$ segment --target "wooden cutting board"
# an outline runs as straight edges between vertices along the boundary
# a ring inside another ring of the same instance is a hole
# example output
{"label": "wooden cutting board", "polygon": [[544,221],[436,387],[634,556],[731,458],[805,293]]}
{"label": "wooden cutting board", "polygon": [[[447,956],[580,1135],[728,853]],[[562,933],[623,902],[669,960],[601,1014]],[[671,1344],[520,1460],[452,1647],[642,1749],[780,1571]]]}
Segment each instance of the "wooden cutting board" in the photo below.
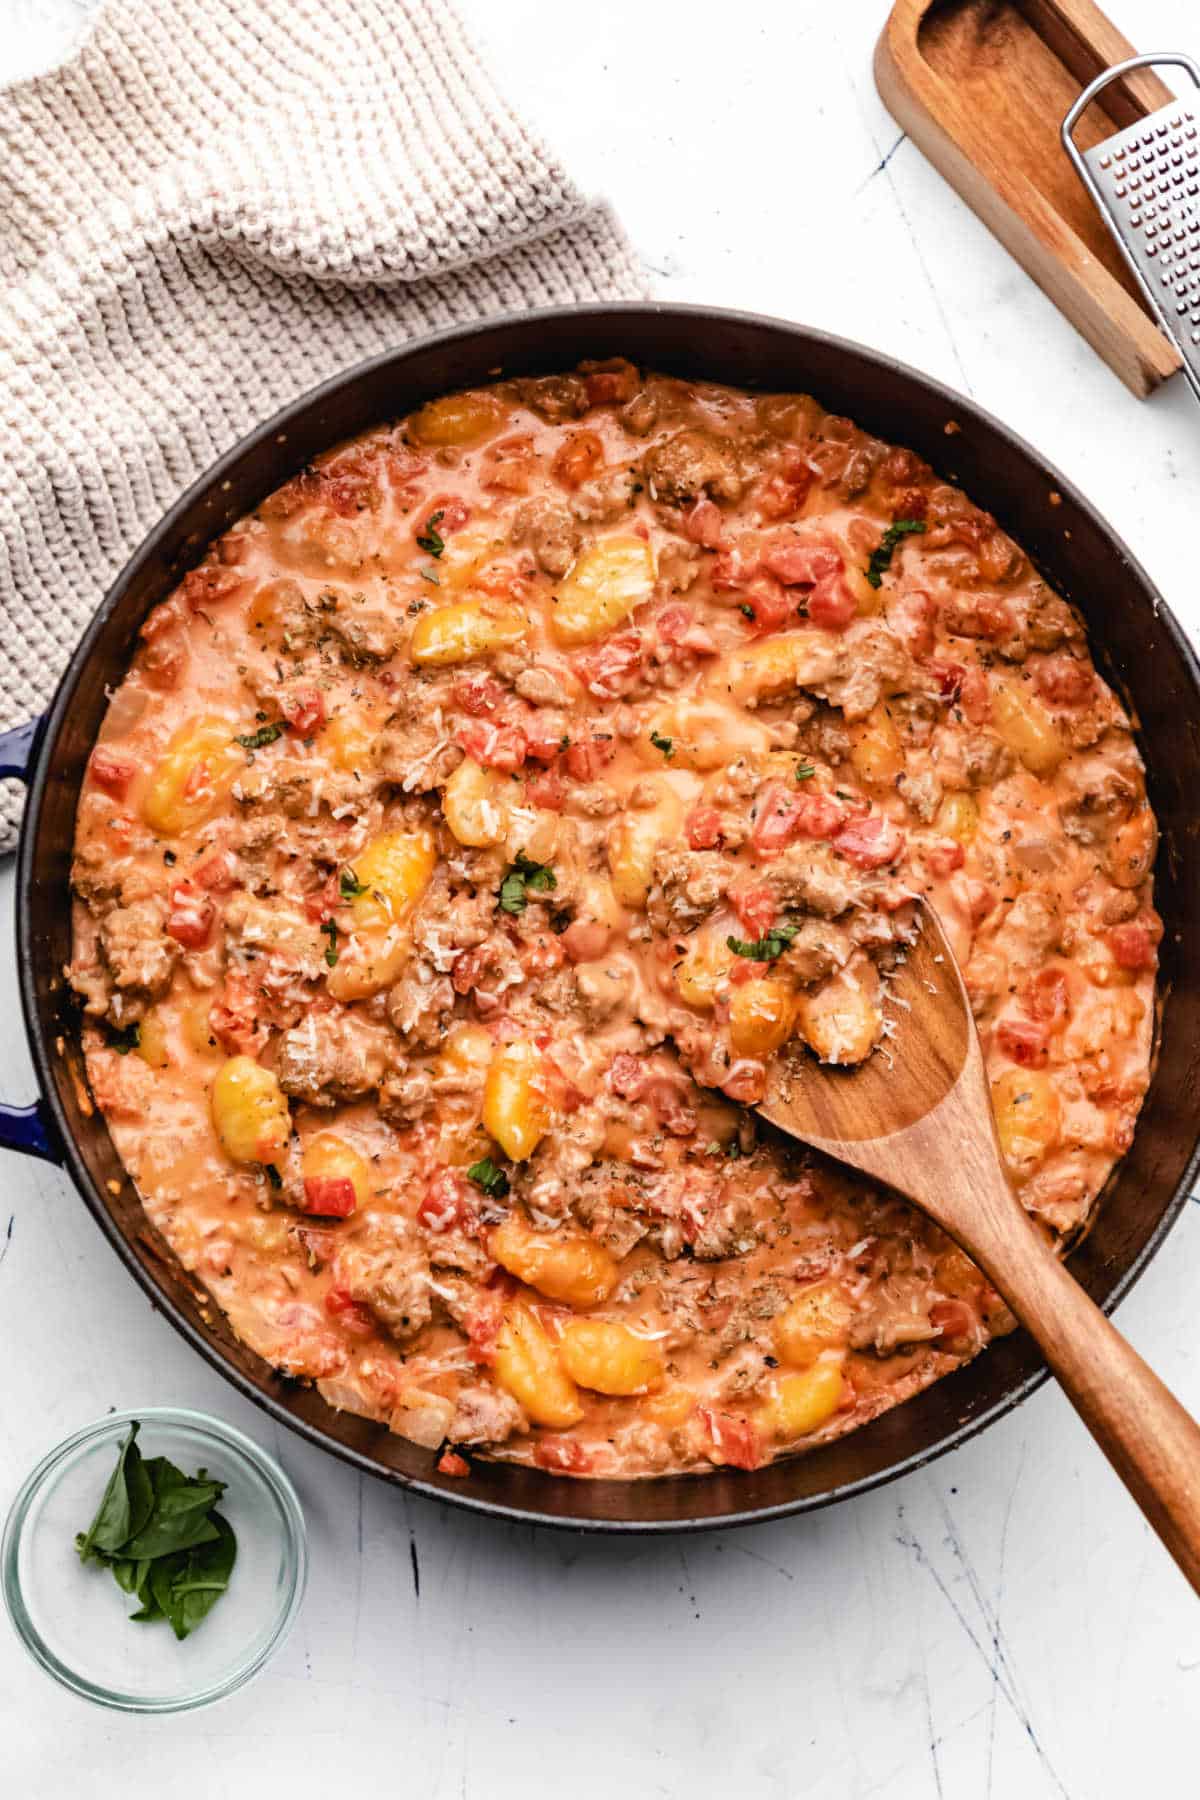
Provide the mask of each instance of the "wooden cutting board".
{"label": "wooden cutting board", "polygon": [[[1091,0],[897,0],[877,45],[874,70],[880,95],[900,125],[1131,390],[1142,398],[1181,367],[1178,353],[1154,322],[1112,237],[1062,148],[1058,127],[1083,88],[1105,69],[1136,51]],[[1080,120],[1076,139],[1085,149],[1175,98],[1154,72],[1141,69],[1108,89]]]}

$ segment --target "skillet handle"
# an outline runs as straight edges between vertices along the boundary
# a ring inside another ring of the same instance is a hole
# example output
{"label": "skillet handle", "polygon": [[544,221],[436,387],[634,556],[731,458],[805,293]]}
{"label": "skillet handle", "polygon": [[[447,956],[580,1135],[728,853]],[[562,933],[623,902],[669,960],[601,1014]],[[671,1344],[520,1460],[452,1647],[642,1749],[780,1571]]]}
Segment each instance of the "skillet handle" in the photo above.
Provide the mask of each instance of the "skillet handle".
{"label": "skillet handle", "polygon": [[[31,1155],[56,1164],[62,1164],[62,1153],[43,1105],[39,1101],[27,1106],[14,1106],[0,1101],[0,1147]],[[0,777],[26,780],[40,743],[44,722],[43,715],[0,734]]]}

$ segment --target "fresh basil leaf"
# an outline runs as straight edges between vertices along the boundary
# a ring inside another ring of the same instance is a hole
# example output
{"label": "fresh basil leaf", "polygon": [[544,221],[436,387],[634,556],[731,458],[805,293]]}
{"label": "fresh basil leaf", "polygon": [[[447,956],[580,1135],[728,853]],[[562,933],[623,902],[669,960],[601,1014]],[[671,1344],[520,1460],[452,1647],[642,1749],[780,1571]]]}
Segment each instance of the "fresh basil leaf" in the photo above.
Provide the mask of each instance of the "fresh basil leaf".
{"label": "fresh basil leaf", "polygon": [[235,736],[234,741],[248,751],[253,751],[270,745],[283,735],[284,728],[282,724],[274,722],[262,726],[253,733]]}
{"label": "fresh basil leaf", "polygon": [[342,900],[348,902],[357,898],[367,892],[367,887],[358,878],[353,868],[346,866],[341,870],[339,882],[339,892]]}
{"label": "fresh basil leaf", "polygon": [[123,1057],[139,1047],[141,1038],[141,1023],[136,1021],[120,1030],[109,1027],[107,1033],[107,1046]]}
{"label": "fresh basil leaf", "polygon": [[757,962],[773,961],[781,955],[797,934],[798,925],[791,923],[782,923],[772,927],[760,939],[745,941],[729,935],[726,940],[727,946],[735,955]]}
{"label": "fresh basil leaf", "polygon": [[190,1552],[182,1571],[175,1575],[171,1585],[173,1605],[169,1617],[177,1638],[184,1638],[199,1625],[227,1588],[236,1559],[236,1538],[226,1520],[216,1511],[209,1517],[217,1532],[216,1540]]}
{"label": "fresh basil leaf", "polygon": [[880,588],[883,574],[890,566],[896,547],[905,536],[913,534],[923,534],[927,528],[925,521],[910,519],[901,519],[893,522],[885,531],[878,546],[871,554],[866,572],[866,579],[873,588]]}
{"label": "fresh basil leaf", "polygon": [[661,751],[666,759],[670,760],[674,753],[673,740],[669,737],[660,734],[656,731],[651,731],[649,741],[653,746]]}
{"label": "fresh basil leaf", "polygon": [[509,1192],[509,1176],[489,1157],[485,1157],[467,1169],[468,1179],[491,1197],[501,1198]]}
{"label": "fresh basil leaf", "polygon": [[436,559],[442,556],[445,546],[444,541],[436,528],[444,516],[444,509],[439,509],[432,514],[426,523],[424,531],[416,536],[416,542],[419,547]]}
{"label": "fresh basil leaf", "polygon": [[499,891],[499,909],[517,917],[526,909],[528,892],[542,893],[554,890],[557,885],[557,878],[551,868],[528,859],[523,852],[518,852],[516,859],[503,878]]}
{"label": "fresh basil leaf", "polygon": [[153,1559],[210,1541],[217,1535],[206,1517],[224,1491],[224,1483],[211,1480],[190,1480],[168,1460],[162,1457],[150,1459],[146,1466],[154,1486],[154,1508],[144,1528],[122,1546],[125,1557]]}
{"label": "fresh basil leaf", "polygon": [[795,780],[800,783],[810,780],[815,776],[815,767],[809,763],[801,763],[796,766],[795,773]]}
{"label": "fresh basil leaf", "polygon": [[135,1443],[140,1423],[133,1421],[120,1447],[117,1462],[103,1495],[97,1512],[88,1529],[76,1542],[81,1561],[87,1562],[97,1550],[110,1557],[120,1550],[130,1535],[133,1511],[128,1482],[127,1471],[132,1456],[142,1462]]}
{"label": "fresh basil leaf", "polygon": [[339,959],[338,936],[338,930],[335,920],[330,917],[321,928],[322,932],[328,936],[328,945],[324,953],[324,960],[330,969],[335,968]]}

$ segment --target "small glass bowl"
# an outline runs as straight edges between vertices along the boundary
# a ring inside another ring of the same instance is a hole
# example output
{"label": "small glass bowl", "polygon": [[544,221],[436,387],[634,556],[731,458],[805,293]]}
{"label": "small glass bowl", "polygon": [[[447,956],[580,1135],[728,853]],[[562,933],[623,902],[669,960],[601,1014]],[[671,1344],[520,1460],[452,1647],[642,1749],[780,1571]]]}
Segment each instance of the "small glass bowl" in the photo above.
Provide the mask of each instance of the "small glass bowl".
{"label": "small glass bowl", "polygon": [[[285,1640],[301,1606],[308,1571],[304,1518],[293,1486],[278,1464],[238,1430],[218,1419],[183,1409],[149,1407],[112,1414],[80,1431],[49,1453],[26,1480],[11,1506],[0,1550],[4,1603],[23,1644],[41,1666],[71,1691],[98,1704],[132,1713],[165,1713],[202,1707],[224,1698],[254,1678]],[[80,1563],[73,1539],[90,1524],[116,1462],[118,1448],[134,1418],[142,1423],[137,1444],[145,1456],[166,1455],[190,1476],[201,1468],[229,1485],[218,1506],[237,1536],[237,1555],[228,1590],[201,1624],[181,1643],[166,1622],[129,1623],[136,1601],[119,1590],[107,1569]]]}

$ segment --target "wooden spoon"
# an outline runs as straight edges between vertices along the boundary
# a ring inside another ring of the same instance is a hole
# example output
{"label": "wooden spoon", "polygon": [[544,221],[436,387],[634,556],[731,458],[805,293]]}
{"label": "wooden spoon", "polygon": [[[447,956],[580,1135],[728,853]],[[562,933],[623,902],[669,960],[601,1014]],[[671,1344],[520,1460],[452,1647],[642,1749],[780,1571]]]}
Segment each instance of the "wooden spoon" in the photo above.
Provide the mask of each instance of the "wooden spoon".
{"label": "wooden spoon", "polygon": [[770,1066],[766,1096],[757,1111],[776,1127],[901,1192],[946,1231],[980,1267],[1036,1342],[1078,1412],[1195,1590],[1200,1593],[1200,1428],[1069,1274],[1016,1198],[1003,1168],[979,1039],[957,964],[933,908],[922,905],[920,936],[890,981],[885,1006],[895,1030],[863,1064],[844,1069],[817,1062],[797,1044],[786,1047]]}

